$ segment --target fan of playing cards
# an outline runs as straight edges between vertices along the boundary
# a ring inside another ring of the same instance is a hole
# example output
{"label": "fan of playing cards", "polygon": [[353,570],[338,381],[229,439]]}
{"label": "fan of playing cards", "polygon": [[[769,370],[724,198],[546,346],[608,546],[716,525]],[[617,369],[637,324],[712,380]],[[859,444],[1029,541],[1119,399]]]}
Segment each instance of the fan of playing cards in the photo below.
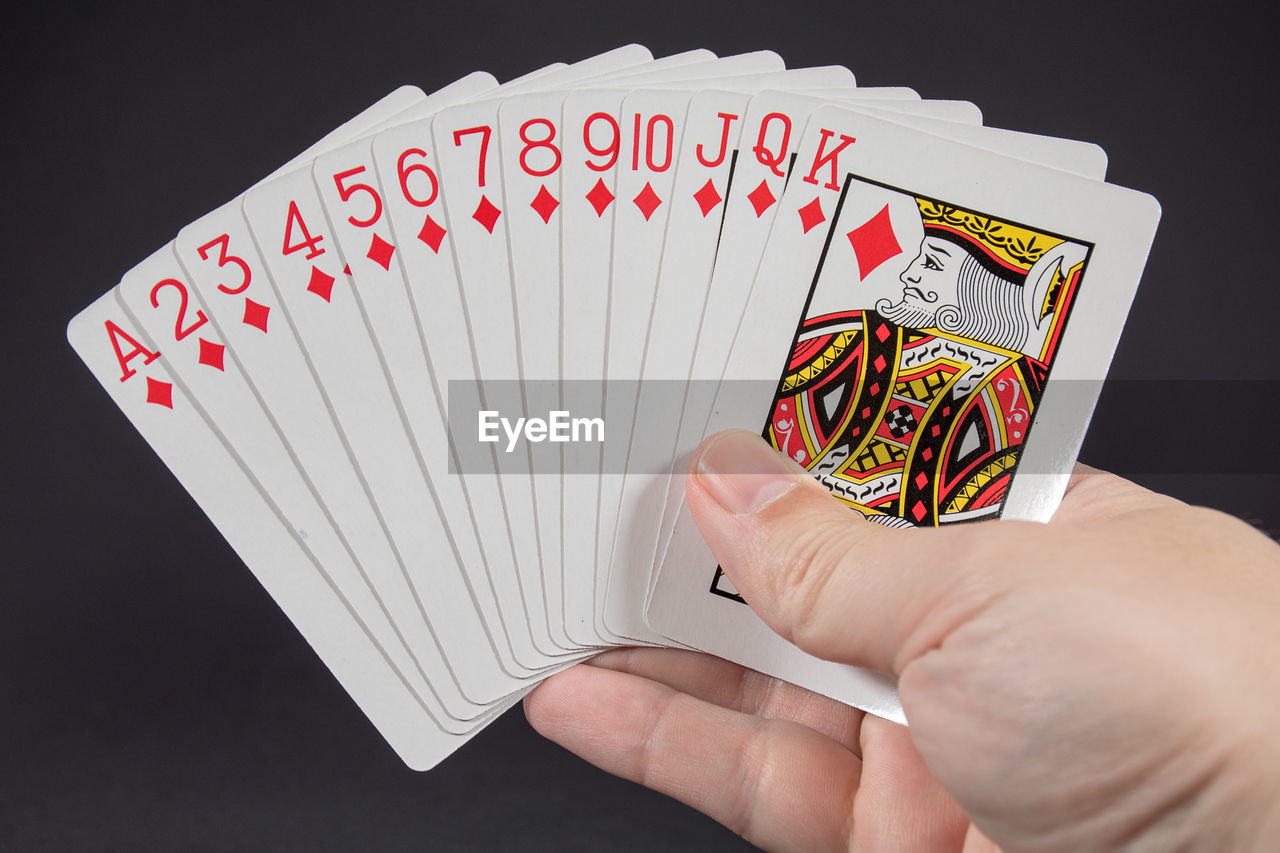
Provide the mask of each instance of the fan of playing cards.
{"label": "fan of playing cards", "polygon": [[864,517],[893,526],[941,525],[997,518],[1047,519],[1059,501],[1140,276],[1160,212],[1152,197],[1103,183],[1106,155],[1097,145],[984,127],[973,103],[923,100],[909,88],[859,88],[845,67],[789,68],[771,51],[720,58],[702,49],[659,59],[634,44],[573,64],[551,65],[504,84],[478,71],[430,95],[410,86],[391,93],[243,194],[187,226],[69,324],[68,337],[82,359],[402,758],[415,769],[435,765],[549,674],[612,645],[678,645],[707,651],[902,721],[892,678],[811,658],[767,630],[720,571],[684,507],[684,466],[702,437],[730,426],[758,431]]}

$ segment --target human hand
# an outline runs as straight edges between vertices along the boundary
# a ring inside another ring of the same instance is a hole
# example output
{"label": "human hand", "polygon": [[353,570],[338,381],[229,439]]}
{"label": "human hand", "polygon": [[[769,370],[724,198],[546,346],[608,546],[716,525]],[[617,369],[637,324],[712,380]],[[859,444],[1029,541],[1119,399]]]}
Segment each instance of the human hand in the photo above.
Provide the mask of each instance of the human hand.
{"label": "human hand", "polygon": [[797,467],[748,432],[713,435],[698,449],[688,482],[689,507],[711,549],[743,596],[772,628],[813,655],[896,674],[909,729],[710,656],[674,650],[619,650],[552,677],[524,700],[535,729],[601,767],[682,800],[770,849],[1011,849],[1271,849],[1280,833],[1280,740],[1273,723],[1280,700],[1280,547],[1237,519],[1160,496],[1111,475],[1080,468],[1050,525],[1004,521],[939,529],[894,530],[861,520]]}

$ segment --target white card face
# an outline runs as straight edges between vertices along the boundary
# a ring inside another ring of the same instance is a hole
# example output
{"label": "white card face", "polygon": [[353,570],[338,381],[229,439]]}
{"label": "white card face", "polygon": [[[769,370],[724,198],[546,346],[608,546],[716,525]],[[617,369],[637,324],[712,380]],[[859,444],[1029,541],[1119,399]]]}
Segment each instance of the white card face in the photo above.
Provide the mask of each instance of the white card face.
{"label": "white card face", "polygon": [[[557,211],[564,237],[561,253],[561,295],[562,299],[561,348],[562,379],[571,383],[585,410],[599,411],[603,393],[603,369],[609,310],[609,269],[617,191],[617,170],[624,134],[619,122],[621,102],[630,86],[673,86],[689,80],[712,80],[727,74],[756,74],[783,69],[784,65],[776,54],[766,51],[664,68],[660,59],[644,73],[612,78],[608,83],[614,90],[570,90],[562,106],[562,163],[560,205]],[[578,642],[624,642],[623,638],[608,633],[598,615],[597,600],[603,596],[604,584],[597,586],[598,514],[599,476],[573,472],[562,478],[563,536],[561,547],[565,622],[567,633]],[[591,396],[586,380],[601,380],[599,396]]]}
{"label": "white card face", "polygon": [[[686,118],[686,128],[678,159],[666,240],[659,254],[661,275],[654,295],[640,375],[642,379],[627,456],[626,475],[619,498],[605,601],[605,624],[616,633],[647,642],[662,642],[644,623],[643,614],[670,468],[693,351],[697,343],[709,283],[737,152],[742,119],[753,87],[786,83],[835,87],[854,80],[846,68],[835,67],[789,71],[724,82],[744,89],[739,92],[704,89],[692,97]],[[857,89],[830,89],[833,94],[856,96]]]}
{"label": "white card face", "polygon": [[[604,420],[616,440],[621,438],[622,461],[630,439],[636,402],[636,381],[641,374],[651,312],[675,178],[675,154],[680,145],[686,112],[693,93],[639,90],[627,95],[622,104],[619,123],[623,131],[617,169],[618,206],[614,221],[610,279],[610,297],[605,379],[609,384],[604,403]],[[604,605],[608,582],[608,573],[624,473],[607,469],[601,476],[597,526],[597,558],[596,603],[598,627],[615,636],[625,636],[609,623]]]}
{"label": "white card face", "polygon": [[[994,516],[1046,520],[1059,500],[1145,262],[1160,211],[1153,199],[1143,194],[1037,166],[836,108],[823,107],[810,119],[730,356],[708,429],[758,428],[846,502],[888,525],[944,523]],[[902,720],[891,683],[879,675],[811,658],[771,632],[737,597],[682,508],[648,612],[649,624],[662,634],[888,717]]]}
{"label": "white card face", "polygon": [[[523,675],[529,674],[505,630],[487,569],[488,561],[462,480],[450,474],[449,444],[441,394],[427,360],[396,241],[385,213],[388,188],[378,180],[372,157],[372,140],[365,138],[318,158],[312,173],[328,214],[328,226],[343,257],[347,259],[360,313],[367,323],[381,362],[390,377],[396,400],[412,435],[416,461],[436,493],[449,534],[484,622],[498,636],[496,645],[506,670]],[[424,108],[449,106],[448,102],[430,99]],[[506,537],[499,530],[501,550],[506,549]],[[467,93],[459,93],[452,101],[462,100]],[[398,181],[388,189],[399,192]]]}
{"label": "white card face", "polygon": [[[506,213],[508,245],[512,279],[520,362],[527,390],[526,404],[530,412],[558,410],[559,401],[537,392],[560,378],[561,297],[560,293],[561,189],[562,145],[561,108],[565,92],[549,92],[511,98],[501,104],[495,136],[502,171],[501,202]],[[549,458],[535,451],[533,485],[544,558],[542,580],[549,621],[563,627],[568,644],[585,645],[599,642],[595,635],[570,632],[564,616],[563,563],[563,526],[561,518],[561,477],[558,467],[548,468]]]}
{"label": "white card face", "polygon": [[[564,381],[573,383],[584,410],[599,411],[603,397],[603,365],[609,316],[609,267],[614,216],[617,209],[617,166],[623,137],[618,117],[624,91],[584,90],[569,92],[562,105],[563,159],[559,210],[563,238],[561,252],[561,288],[563,311],[561,322],[561,361]],[[568,473],[562,481],[565,534],[562,542],[565,620],[570,634],[577,638],[594,636],[601,642],[612,639],[602,634],[596,623],[596,526],[599,477],[588,473]],[[591,395],[589,379],[599,382],[597,395]]]}
{"label": "white card face", "polygon": [[624,480],[618,498],[615,533],[604,600],[606,626],[616,633],[644,642],[659,643],[663,639],[643,623],[643,608],[651,559],[666,486],[659,457],[670,456],[661,449],[674,444],[684,393],[673,380],[686,380],[701,321],[705,290],[696,283],[710,280],[717,242],[736,157],[742,117],[750,95],[709,89],[694,95],[689,104],[670,197],[671,217],[665,242],[658,253],[662,263],[654,269],[655,286],[642,361],[636,375],[641,376]]}
{"label": "white card face", "polygon": [[[477,375],[478,358],[472,343],[466,308],[453,259],[453,228],[440,200],[440,165],[431,135],[431,120],[422,120],[384,131],[374,140],[373,157],[381,184],[392,235],[402,260],[410,300],[436,383],[447,406],[450,383],[471,383]],[[459,476],[466,489],[477,529],[484,533],[487,568],[502,622],[521,665],[530,670],[553,665],[560,650],[551,643],[549,631],[539,629],[535,618],[542,610],[526,606],[525,577],[520,571],[495,456],[487,470],[462,469]],[[537,554],[523,553],[526,562]]]}
{"label": "white card face", "polygon": [[[251,472],[294,530],[305,531],[308,547],[334,580],[340,592],[353,606],[416,694],[426,697],[440,696],[449,714],[464,720],[474,719],[484,710],[463,699],[422,619],[396,622],[382,602],[393,601],[390,588],[375,596],[372,576],[363,566],[393,555],[373,537],[357,540],[357,551],[313,486],[304,477],[288,447],[262,407],[228,343],[229,339],[218,331],[172,251],[160,251],[128,273],[114,293],[131,326],[138,329],[167,353],[167,366],[221,436],[245,470]],[[441,726],[460,733],[470,728],[439,717]]]}
{"label": "white card face", "polygon": [[[446,110],[432,124],[433,145],[440,164],[442,208],[451,230],[451,245],[464,299],[481,383],[518,380],[521,376],[518,327],[507,247],[507,215],[499,205],[503,203],[501,164],[492,137],[497,124],[498,102],[489,102]],[[527,606],[536,637],[551,639],[552,647],[567,650],[575,645],[564,632],[563,623],[553,624],[549,617],[543,577],[544,556],[549,563],[554,554],[543,554],[527,444],[522,444],[501,460],[505,474],[500,481]]]}
{"label": "white card face", "polygon": [[404,463],[417,458],[413,438],[396,405],[394,395],[366,326],[309,170],[303,168],[256,187],[244,196],[243,209],[282,311],[294,327],[399,554],[416,600],[465,696],[477,704],[491,704],[519,687],[519,681],[501,670],[494,644],[481,620],[453,544],[442,522],[438,497],[419,466]]}
{"label": "white card face", "polygon": [[[508,216],[495,200],[503,204],[503,165],[493,138],[498,122],[499,101],[489,101],[447,110],[432,123],[433,148],[439,165],[442,212],[452,232],[450,242],[467,312],[469,330],[481,381],[514,380],[521,376],[521,341],[508,252]],[[517,448],[514,460],[503,460],[510,475],[499,481],[526,605],[535,638],[550,638],[552,649],[569,650],[581,647],[565,630],[559,588],[559,504],[551,478],[543,478],[540,502],[527,445]],[[574,81],[563,77],[548,81],[549,85],[566,85]]]}
{"label": "white card face", "polygon": [[[684,122],[696,92],[637,90],[626,97],[621,108],[622,146],[618,167],[618,198],[625,200],[615,216],[610,285],[610,315],[606,379],[612,383],[605,400],[604,421],[623,442],[616,465],[625,465],[634,435],[639,386],[631,384],[642,377],[650,340],[659,341],[663,353],[673,365],[682,359],[677,352],[690,343],[668,339],[651,325],[669,218],[673,210],[689,208],[708,213],[720,204],[720,192],[703,181],[676,194],[676,153],[683,150]],[[648,569],[621,552],[633,543],[631,534],[621,544],[614,536],[621,513],[629,515],[642,490],[656,495],[649,477],[633,481],[630,501],[624,501],[627,479],[621,470],[602,474],[598,510],[597,579],[596,584],[598,619],[606,635],[653,642],[658,641],[642,622],[642,596],[632,598],[632,586],[644,591]],[[847,69],[835,67],[786,71],[717,80],[716,85],[744,86],[778,85],[791,79],[809,86],[853,82]],[[736,114],[718,109],[707,115],[706,140],[693,143],[694,157],[727,170],[730,131],[735,130]],[[612,556],[622,556],[621,572],[628,575],[627,581],[613,582]],[[697,316],[698,308],[673,308],[683,319]],[[697,148],[715,144],[715,154]],[[692,295],[682,288],[675,298]],[[732,103],[734,96],[725,92],[725,103]],[[696,337],[696,321],[687,330]],[[675,368],[668,372],[687,374],[687,370]],[[608,601],[610,587],[614,590],[612,606]],[[702,223],[688,220],[696,230]],[[632,584],[632,574],[642,579]]]}
{"label": "white card face", "polygon": [[69,341],[96,378],[197,503],[401,758],[414,769],[428,769],[465,742],[468,736],[444,732],[421,698],[411,691],[352,602],[338,593],[339,585],[300,534],[290,529],[257,480],[245,473],[222,438],[213,432],[184,387],[166,368],[167,357],[130,324],[113,293],[107,293],[79,314],[68,326]]}
{"label": "white card face", "polygon": [[[717,254],[689,375],[693,385],[685,400],[671,463],[673,472],[683,472],[689,455],[706,433],[714,383],[722,374],[766,240],[778,209],[776,202],[785,185],[789,164],[799,142],[799,130],[817,108],[832,101],[830,94],[819,97],[767,91],[755,96],[746,110],[741,153],[735,167],[735,184],[725,203],[722,251]],[[873,102],[874,106],[858,103],[858,111],[1034,162],[1101,180],[1105,171],[1106,157],[1098,146],[970,125],[971,115],[958,122],[935,119],[930,110],[945,118],[956,114],[955,102]],[[683,499],[683,477],[668,477],[658,542],[650,561],[649,592],[656,574],[652,570],[667,547],[675,517]],[[852,105],[864,89],[840,96]]]}

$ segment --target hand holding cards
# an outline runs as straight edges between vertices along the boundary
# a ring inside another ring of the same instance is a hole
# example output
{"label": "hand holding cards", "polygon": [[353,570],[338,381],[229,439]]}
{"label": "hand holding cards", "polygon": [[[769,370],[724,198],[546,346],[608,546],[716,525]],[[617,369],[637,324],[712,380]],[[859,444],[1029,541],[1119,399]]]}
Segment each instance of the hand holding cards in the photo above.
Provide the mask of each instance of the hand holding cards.
{"label": "hand holding cards", "polygon": [[858,89],[845,68],[785,70],[772,52],[719,59],[702,50],[657,60],[632,45],[573,65],[546,68],[502,86],[480,72],[430,95],[401,88],[237,199],[194,222],[71,322],[67,336],[88,366],[405,761],[420,769],[436,763],[548,675],[612,644],[672,644],[709,651],[898,720],[893,684],[882,676],[815,660],[769,632],[720,573],[683,507],[683,465],[702,436],[731,426],[758,430],[854,510],[887,525],[939,525],[1008,517],[1044,520],[1059,501],[1098,388],[1108,367],[1159,216],[1151,198],[1101,182],[1104,158],[1097,146],[980,127],[973,105],[922,100],[908,89]]}

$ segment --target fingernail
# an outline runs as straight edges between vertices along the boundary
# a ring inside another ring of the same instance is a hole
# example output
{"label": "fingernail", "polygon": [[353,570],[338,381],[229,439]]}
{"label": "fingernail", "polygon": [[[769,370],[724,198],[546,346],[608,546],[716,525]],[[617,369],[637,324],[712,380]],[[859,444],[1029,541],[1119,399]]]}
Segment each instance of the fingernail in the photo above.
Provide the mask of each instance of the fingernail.
{"label": "fingernail", "polygon": [[720,434],[706,446],[696,463],[696,475],[707,492],[727,511],[734,514],[747,514],[757,510],[788,491],[800,482],[796,475],[803,472],[755,434],[742,430],[734,430]]}

